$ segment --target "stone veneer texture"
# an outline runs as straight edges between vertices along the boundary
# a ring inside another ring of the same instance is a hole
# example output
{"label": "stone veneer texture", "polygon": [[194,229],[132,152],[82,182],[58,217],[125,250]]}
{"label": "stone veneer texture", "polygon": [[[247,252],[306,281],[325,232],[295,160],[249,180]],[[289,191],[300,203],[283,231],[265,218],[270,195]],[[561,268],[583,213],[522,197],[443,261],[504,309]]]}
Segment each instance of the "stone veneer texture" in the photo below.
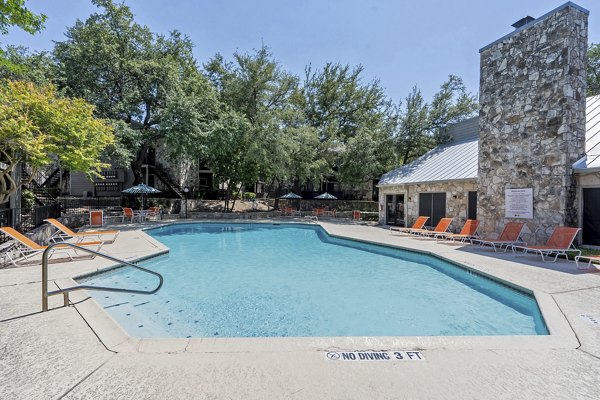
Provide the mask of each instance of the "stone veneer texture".
{"label": "stone veneer texture", "polygon": [[[454,218],[451,227],[451,231],[458,232],[464,224],[467,218],[468,191],[477,191],[477,182],[474,180],[466,180],[462,181],[436,182],[417,184],[390,186],[380,188],[380,209],[385,210],[385,196],[388,194],[405,194],[406,212],[405,219],[408,227],[412,225],[419,215],[419,193],[446,193],[446,216]],[[385,223],[385,211],[380,213],[380,224]]]}
{"label": "stone veneer texture", "polygon": [[530,244],[544,243],[556,225],[577,226],[575,181],[573,177],[571,164],[584,155],[587,33],[587,13],[568,4],[528,27],[481,50],[479,143],[478,198],[478,218],[482,220],[482,233],[487,236],[499,232],[507,221],[505,217],[505,188],[534,188],[534,220],[524,220],[532,232],[527,239]]}

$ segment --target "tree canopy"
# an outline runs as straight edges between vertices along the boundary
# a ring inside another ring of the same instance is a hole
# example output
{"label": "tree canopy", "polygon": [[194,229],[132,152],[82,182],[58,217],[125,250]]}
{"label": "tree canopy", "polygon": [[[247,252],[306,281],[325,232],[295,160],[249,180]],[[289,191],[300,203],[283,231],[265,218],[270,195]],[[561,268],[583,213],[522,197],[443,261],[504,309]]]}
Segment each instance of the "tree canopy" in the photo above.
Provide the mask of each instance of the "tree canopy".
{"label": "tree canopy", "polygon": [[67,40],[56,44],[54,54],[59,64],[59,83],[68,95],[84,98],[96,106],[97,115],[111,120],[117,135],[113,160],[121,159],[122,163],[129,161],[137,182],[141,182],[141,167],[150,148],[166,144],[172,153],[184,156],[193,141],[206,133],[205,125],[216,111],[216,93],[206,78],[200,73],[192,53],[192,42],[176,30],[165,36],[152,33],[149,29],[136,23],[129,8],[122,4],[115,4],[109,0],[93,0],[102,12],[93,14],[85,21],[79,21],[66,32]]}
{"label": "tree canopy", "polygon": [[25,0],[0,0],[0,33],[4,34],[8,33],[8,29],[13,26],[19,27],[25,31],[32,34],[39,32],[44,28],[44,23],[46,19],[46,15],[42,14],[35,14],[25,7]]}
{"label": "tree canopy", "polygon": [[591,44],[588,53],[588,67],[587,71],[588,75],[587,77],[588,87],[588,96],[591,96],[600,94],[600,43],[595,44]]}
{"label": "tree canopy", "polygon": [[17,189],[18,183],[12,177],[13,172],[20,162],[25,162],[34,169],[51,163],[54,156],[64,168],[85,172],[90,175],[97,175],[106,164],[101,162],[101,155],[105,148],[113,142],[112,128],[104,121],[93,117],[94,108],[82,99],[61,97],[53,85],[39,86],[32,83],[13,81],[7,81],[0,84],[0,160],[2,164],[0,170],[0,204],[7,202],[9,198]]}
{"label": "tree canopy", "polygon": [[317,183],[331,179],[354,186],[375,178],[399,164],[409,162],[445,139],[437,133],[441,127],[471,116],[477,107],[475,99],[466,89],[460,77],[450,76],[428,103],[416,86],[403,102],[393,103],[378,80],[365,80],[363,67],[330,62],[319,68],[308,65],[302,79],[286,71],[266,46],[250,52],[235,52],[231,61],[218,54],[200,67],[192,54],[193,44],[189,38],[177,31],[162,36],[137,23],[129,7],[111,0],[92,0],[99,10],[83,21],[79,20],[65,32],[66,40],[56,43],[52,53],[29,53],[25,48],[9,47],[4,53],[8,66],[0,66],[0,79],[29,81],[47,89],[52,82],[64,96],[85,100],[93,105],[91,112],[113,128],[115,141],[107,142],[106,158],[113,164],[130,165],[138,182],[142,181],[142,166],[152,147],[168,153],[173,160],[186,160],[186,164],[207,161],[218,183],[232,190],[261,181],[298,189],[308,182]]}

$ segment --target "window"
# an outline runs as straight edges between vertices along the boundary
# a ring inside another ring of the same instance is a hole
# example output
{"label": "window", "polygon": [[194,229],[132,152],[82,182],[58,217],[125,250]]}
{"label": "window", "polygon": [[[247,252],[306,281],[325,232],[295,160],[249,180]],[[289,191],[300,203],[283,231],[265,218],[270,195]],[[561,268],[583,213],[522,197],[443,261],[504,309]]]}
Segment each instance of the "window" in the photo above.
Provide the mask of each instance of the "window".
{"label": "window", "polygon": [[467,215],[467,219],[476,220],[477,218],[477,192],[475,191],[469,191],[468,194]]}
{"label": "window", "polygon": [[445,217],[446,211],[446,193],[419,193],[419,216],[429,216],[428,225],[431,226],[436,226],[440,220],[440,219]]}

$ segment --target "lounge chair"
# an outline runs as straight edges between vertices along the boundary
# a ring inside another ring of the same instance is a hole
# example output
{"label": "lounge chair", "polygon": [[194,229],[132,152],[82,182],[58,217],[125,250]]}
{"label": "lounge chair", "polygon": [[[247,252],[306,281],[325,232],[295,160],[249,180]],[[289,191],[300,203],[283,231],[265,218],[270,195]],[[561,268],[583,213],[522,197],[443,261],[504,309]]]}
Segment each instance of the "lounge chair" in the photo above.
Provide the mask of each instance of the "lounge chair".
{"label": "lounge chair", "polygon": [[568,251],[573,251],[579,254],[576,256],[581,256],[581,250],[576,249],[573,245],[573,241],[580,230],[580,228],[566,227],[556,227],[547,242],[545,246],[512,246],[516,249],[524,249],[523,256],[531,251],[540,255],[545,262],[544,256],[555,255],[553,262],[555,262],[560,254],[566,256]]}
{"label": "lounge chair", "polygon": [[438,233],[433,236],[436,238],[442,238],[452,240],[459,240],[463,242],[469,240],[469,241],[477,237],[477,232],[480,222],[481,221],[468,219],[467,220],[460,232],[461,233],[455,234],[446,232]]}
{"label": "lounge chair", "polygon": [[442,218],[433,230],[423,229],[414,229],[410,231],[411,234],[415,234],[423,236],[430,236],[445,232],[447,232],[453,219],[451,218]]}
{"label": "lounge chair", "polygon": [[[50,238],[51,241],[62,241],[73,238],[79,242],[84,240],[87,237],[95,237],[106,244],[110,244],[114,242],[120,231],[116,230],[89,231],[85,232],[75,232],[57,220],[52,218],[44,220],[57,229],[57,230]],[[111,236],[108,238],[105,236]]]}
{"label": "lounge chair", "polygon": [[[13,265],[18,266],[17,261],[22,258],[26,260],[43,252],[49,246],[44,246],[40,245],[14,229],[10,227],[0,227],[0,231],[11,238],[15,241],[15,245],[8,250],[5,255],[11,261]],[[93,258],[95,256],[88,253],[84,256],[73,257],[69,251],[74,251],[77,255],[77,250],[69,246],[64,245],[62,246],[58,245],[51,249],[49,256],[49,258],[55,253],[61,252],[67,254],[70,261],[85,258]],[[104,243],[100,241],[96,241],[94,242],[81,242],[75,243],[79,246],[94,247],[94,251],[99,251]],[[11,256],[10,252],[16,252],[17,256]]]}
{"label": "lounge chair", "polygon": [[415,221],[412,227],[390,227],[390,233],[393,233],[395,231],[402,233],[411,233],[412,230],[419,230],[424,228],[425,224],[429,218],[428,216],[419,216]]}
{"label": "lounge chair", "polygon": [[498,248],[504,248],[504,253],[510,248],[514,250],[513,246],[518,244],[525,245],[527,244],[521,239],[521,235],[526,223],[518,222],[508,222],[503,229],[501,234],[498,239],[472,239],[471,244],[479,243],[482,246],[487,245],[491,246],[497,253]]}
{"label": "lounge chair", "polygon": [[[600,256],[598,255],[586,255],[588,256],[583,255],[579,255],[575,257],[575,261],[577,266],[577,269],[584,270],[588,269],[592,269],[592,263],[593,261],[598,262],[600,262]],[[579,261],[583,259],[588,261],[588,262],[586,267],[582,268],[580,266]],[[595,265],[594,269],[598,269],[599,266],[594,264]]]}

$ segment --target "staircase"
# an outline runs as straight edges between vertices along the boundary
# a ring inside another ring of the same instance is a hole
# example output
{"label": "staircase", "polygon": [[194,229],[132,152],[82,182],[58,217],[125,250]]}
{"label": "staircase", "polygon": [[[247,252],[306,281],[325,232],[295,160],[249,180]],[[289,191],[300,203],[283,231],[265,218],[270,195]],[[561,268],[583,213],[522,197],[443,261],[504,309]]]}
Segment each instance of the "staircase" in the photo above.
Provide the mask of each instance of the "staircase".
{"label": "staircase", "polygon": [[160,180],[164,185],[168,187],[172,195],[176,197],[181,199],[185,199],[185,195],[181,187],[172,181],[161,167],[157,165],[152,165],[154,166],[150,166],[150,172],[154,174],[154,176]]}
{"label": "staircase", "polygon": [[68,170],[63,170],[57,167],[43,182],[40,187],[47,188],[54,188],[59,187],[61,180],[64,180],[68,178],[69,172]]}
{"label": "staircase", "polygon": [[[21,178],[21,183],[23,187],[29,190],[33,193],[35,202],[36,204],[41,206],[56,203],[56,198],[47,189],[58,184],[61,178],[58,167],[49,176],[45,176],[42,172],[37,172],[32,176],[31,171],[26,165],[22,165]],[[66,171],[63,171],[63,178],[66,174]],[[38,183],[43,180],[42,184]]]}

